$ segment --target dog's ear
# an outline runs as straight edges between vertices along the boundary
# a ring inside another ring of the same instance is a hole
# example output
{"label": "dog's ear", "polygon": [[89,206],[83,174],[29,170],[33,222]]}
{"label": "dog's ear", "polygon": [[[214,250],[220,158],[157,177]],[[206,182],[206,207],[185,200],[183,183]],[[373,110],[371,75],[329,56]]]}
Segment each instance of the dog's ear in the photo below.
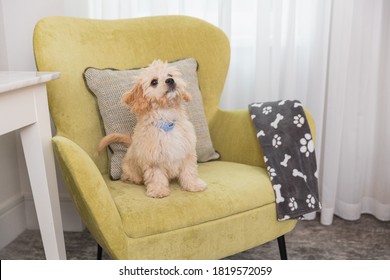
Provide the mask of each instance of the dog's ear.
{"label": "dog's ear", "polygon": [[143,89],[142,85],[140,81],[139,80],[129,92],[125,93],[122,99],[122,103],[129,106],[134,113],[141,113],[149,109],[149,104],[148,100],[144,97],[143,93]]}
{"label": "dog's ear", "polygon": [[181,94],[182,99],[187,103],[191,101],[191,99],[192,99],[190,94],[186,91],[182,91]]}

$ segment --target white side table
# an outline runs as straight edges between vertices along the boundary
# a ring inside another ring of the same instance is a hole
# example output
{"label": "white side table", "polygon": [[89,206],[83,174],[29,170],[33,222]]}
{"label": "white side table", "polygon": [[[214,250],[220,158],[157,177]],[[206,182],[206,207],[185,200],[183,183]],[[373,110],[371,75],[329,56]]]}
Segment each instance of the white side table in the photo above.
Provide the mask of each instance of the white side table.
{"label": "white side table", "polygon": [[56,175],[51,140],[52,137],[46,90],[46,82],[60,77],[60,73],[26,72],[10,72],[0,71],[0,135],[16,130],[20,131],[21,139],[30,181],[45,253],[47,259],[66,259],[66,255]]}

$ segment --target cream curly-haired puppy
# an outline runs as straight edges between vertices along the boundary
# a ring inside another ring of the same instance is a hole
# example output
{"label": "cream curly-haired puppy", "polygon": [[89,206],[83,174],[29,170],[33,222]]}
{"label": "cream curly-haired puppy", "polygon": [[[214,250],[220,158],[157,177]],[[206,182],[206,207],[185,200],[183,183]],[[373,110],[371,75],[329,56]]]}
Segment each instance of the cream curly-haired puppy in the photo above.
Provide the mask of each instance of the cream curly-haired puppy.
{"label": "cream curly-haired puppy", "polygon": [[113,142],[121,142],[127,144],[129,147],[122,162],[122,173],[121,180],[139,184],[145,184],[147,196],[161,198],[170,195],[169,180],[177,178],[182,188],[187,191],[196,192],[205,190],[207,186],[205,182],[198,177],[196,148],[196,138],[194,128],[187,115],[184,104],[190,101],[190,96],[185,90],[185,83],[181,78],[181,74],[173,68],[170,68],[166,62],[156,60],[143,71],[130,92],[124,94],[122,102],[129,106],[137,117],[137,122],[132,136],[124,134],[111,134],[104,137],[99,144],[99,151],[103,150],[107,145]]}

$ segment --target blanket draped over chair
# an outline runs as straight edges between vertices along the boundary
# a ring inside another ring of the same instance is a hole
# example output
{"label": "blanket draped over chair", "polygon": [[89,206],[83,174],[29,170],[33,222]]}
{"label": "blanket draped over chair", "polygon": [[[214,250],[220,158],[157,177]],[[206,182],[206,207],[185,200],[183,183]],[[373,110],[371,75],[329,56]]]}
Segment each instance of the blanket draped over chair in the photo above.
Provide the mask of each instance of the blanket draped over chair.
{"label": "blanket draped over chair", "polygon": [[262,148],[267,169],[276,196],[277,214],[278,220],[297,219],[301,219],[303,215],[321,209],[318,192],[318,173],[313,139],[302,105],[299,101],[283,100],[278,101],[258,103],[253,103],[249,105],[249,109],[253,123],[256,129],[258,140]]}

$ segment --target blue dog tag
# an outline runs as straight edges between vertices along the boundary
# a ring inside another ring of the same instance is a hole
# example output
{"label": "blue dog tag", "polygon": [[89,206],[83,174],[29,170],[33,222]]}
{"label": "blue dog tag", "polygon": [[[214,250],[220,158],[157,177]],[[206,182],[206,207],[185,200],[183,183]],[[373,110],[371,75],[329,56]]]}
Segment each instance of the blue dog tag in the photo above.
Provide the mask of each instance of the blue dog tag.
{"label": "blue dog tag", "polygon": [[157,127],[167,132],[171,131],[171,129],[172,131],[175,125],[175,123],[171,122],[165,122],[161,121],[157,123],[156,126]]}

